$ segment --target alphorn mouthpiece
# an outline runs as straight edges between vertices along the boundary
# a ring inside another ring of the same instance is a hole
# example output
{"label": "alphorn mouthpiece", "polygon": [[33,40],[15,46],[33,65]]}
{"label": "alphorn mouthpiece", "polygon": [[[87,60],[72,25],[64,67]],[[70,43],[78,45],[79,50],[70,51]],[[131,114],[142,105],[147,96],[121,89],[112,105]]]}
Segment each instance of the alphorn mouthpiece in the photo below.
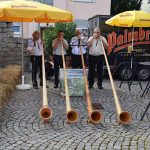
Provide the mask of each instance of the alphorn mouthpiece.
{"label": "alphorn mouthpiece", "polygon": [[66,115],[67,121],[69,123],[73,123],[77,122],[78,118],[78,114],[75,110],[72,110],[68,111]]}
{"label": "alphorn mouthpiece", "polygon": [[40,109],[39,114],[40,118],[43,119],[44,122],[50,121],[48,120],[50,119],[52,115],[52,111],[48,106],[44,106],[44,107]]}
{"label": "alphorn mouthpiece", "polygon": [[122,124],[129,124],[132,120],[131,114],[129,112],[123,111],[119,114],[118,119],[119,123]]}

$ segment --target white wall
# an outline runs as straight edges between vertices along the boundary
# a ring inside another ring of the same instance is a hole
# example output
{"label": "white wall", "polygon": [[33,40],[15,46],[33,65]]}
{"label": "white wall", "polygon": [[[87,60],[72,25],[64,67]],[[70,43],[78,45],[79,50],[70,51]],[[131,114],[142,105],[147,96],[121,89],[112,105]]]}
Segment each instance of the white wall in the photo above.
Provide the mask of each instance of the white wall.
{"label": "white wall", "polygon": [[[53,0],[53,6],[61,9],[66,10],[66,8],[67,2],[66,4],[67,0]],[[71,1],[72,0],[70,0],[70,1]]]}
{"label": "white wall", "polygon": [[78,2],[74,2],[70,0],[54,0],[54,6],[55,6],[59,8],[64,9],[68,11],[71,11],[73,14],[76,20],[77,19],[80,19],[89,20],[87,19],[93,16],[98,14],[101,15],[110,15],[111,0],[96,0],[96,3],[90,3]]}

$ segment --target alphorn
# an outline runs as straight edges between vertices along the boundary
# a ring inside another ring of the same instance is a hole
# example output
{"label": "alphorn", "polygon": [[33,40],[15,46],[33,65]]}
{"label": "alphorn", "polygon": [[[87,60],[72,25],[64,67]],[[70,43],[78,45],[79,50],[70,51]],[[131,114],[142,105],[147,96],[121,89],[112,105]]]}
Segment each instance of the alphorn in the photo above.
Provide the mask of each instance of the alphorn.
{"label": "alphorn", "polygon": [[86,74],[85,62],[84,61],[82,50],[81,45],[80,46],[80,51],[82,63],[83,71],[83,76],[84,80],[85,84],[84,82],[85,86],[85,89],[87,101],[88,118],[88,122],[94,123],[95,124],[101,122],[103,116],[102,113],[98,110],[97,109],[93,110],[92,105],[90,94],[88,86],[88,82]]}
{"label": "alphorn", "polygon": [[66,100],[66,113],[67,123],[73,123],[77,122],[78,118],[78,113],[74,110],[71,108],[70,100],[68,86],[67,76],[66,67],[65,59],[64,54],[64,50],[62,40],[61,41],[61,45],[62,57],[64,72],[63,70],[64,74],[64,84],[65,88]]}
{"label": "alphorn", "polygon": [[43,86],[43,107],[40,109],[39,114],[40,118],[43,119],[44,122],[50,121],[48,120],[51,118],[52,114],[52,110],[48,107],[47,92],[46,85],[46,81],[45,76],[46,78],[45,73],[45,67],[44,58],[44,54],[43,43],[42,46],[42,50],[43,48],[42,57],[42,72]]}
{"label": "alphorn", "polygon": [[102,49],[103,51],[106,64],[109,76],[111,85],[114,98],[117,111],[118,115],[118,122],[122,124],[129,124],[131,122],[132,118],[130,113],[126,111],[122,111],[122,109],[117,95],[115,87],[112,76],[110,69],[110,68],[106,54],[102,40],[101,39]]}

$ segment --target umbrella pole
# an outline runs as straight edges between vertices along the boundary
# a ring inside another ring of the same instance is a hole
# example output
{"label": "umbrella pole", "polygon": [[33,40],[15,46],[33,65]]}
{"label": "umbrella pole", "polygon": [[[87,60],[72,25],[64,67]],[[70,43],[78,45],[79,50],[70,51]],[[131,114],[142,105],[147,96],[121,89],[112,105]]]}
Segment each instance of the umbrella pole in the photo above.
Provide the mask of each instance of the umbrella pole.
{"label": "umbrella pole", "polygon": [[131,70],[133,66],[133,55],[132,57],[133,52],[133,48],[134,36],[134,27],[133,25],[132,32],[132,45],[131,58]]}
{"label": "umbrella pole", "polygon": [[22,24],[22,29],[21,27],[22,31],[22,85],[24,85],[24,63],[23,50],[24,41],[23,38],[23,21]]}
{"label": "umbrella pole", "polygon": [[22,73],[21,84],[17,85],[16,84],[16,89],[21,90],[27,90],[31,89],[31,85],[27,84],[24,84],[24,60],[23,51],[24,45],[23,41],[24,43],[23,38],[23,20],[22,23]]}

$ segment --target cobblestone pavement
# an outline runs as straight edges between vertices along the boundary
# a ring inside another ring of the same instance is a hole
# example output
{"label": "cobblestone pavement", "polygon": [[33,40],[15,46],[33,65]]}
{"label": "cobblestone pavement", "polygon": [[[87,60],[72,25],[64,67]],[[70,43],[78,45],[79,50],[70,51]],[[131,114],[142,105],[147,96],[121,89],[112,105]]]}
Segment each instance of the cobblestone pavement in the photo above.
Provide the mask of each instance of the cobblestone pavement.
{"label": "cobblestone pavement", "polygon": [[[38,114],[42,104],[42,90],[41,88],[37,90],[33,89],[26,91],[22,91],[16,90],[8,102],[0,112],[0,150],[37,150],[35,149],[44,150],[103,150],[114,150],[150,150],[150,119],[148,118],[149,112],[141,123],[140,119],[142,114],[150,98],[150,94],[143,98],[141,100],[140,96],[142,92],[139,87],[140,86],[134,85],[132,86],[131,90],[133,91],[129,92],[126,84],[123,84],[121,89],[118,89],[120,81],[115,81],[117,87],[117,91],[123,110],[131,112],[133,118],[132,122],[128,125],[119,125],[117,122],[117,116],[116,109],[109,81],[104,79],[104,90],[99,90],[96,86],[90,90],[92,101],[97,103],[100,102],[103,106],[105,110],[102,110],[104,117],[102,122],[96,125],[87,123],[87,119],[86,98],[77,97],[71,98],[71,103],[72,107],[76,109],[79,114],[79,119],[77,123],[73,124],[67,124],[65,120],[66,111],[65,106],[65,101],[60,95],[59,89],[53,89],[53,81],[48,81],[49,86],[48,91],[49,107],[53,110],[53,114],[52,118],[48,124],[43,124],[42,120],[40,119]],[[144,88],[147,82],[142,82]]]}

